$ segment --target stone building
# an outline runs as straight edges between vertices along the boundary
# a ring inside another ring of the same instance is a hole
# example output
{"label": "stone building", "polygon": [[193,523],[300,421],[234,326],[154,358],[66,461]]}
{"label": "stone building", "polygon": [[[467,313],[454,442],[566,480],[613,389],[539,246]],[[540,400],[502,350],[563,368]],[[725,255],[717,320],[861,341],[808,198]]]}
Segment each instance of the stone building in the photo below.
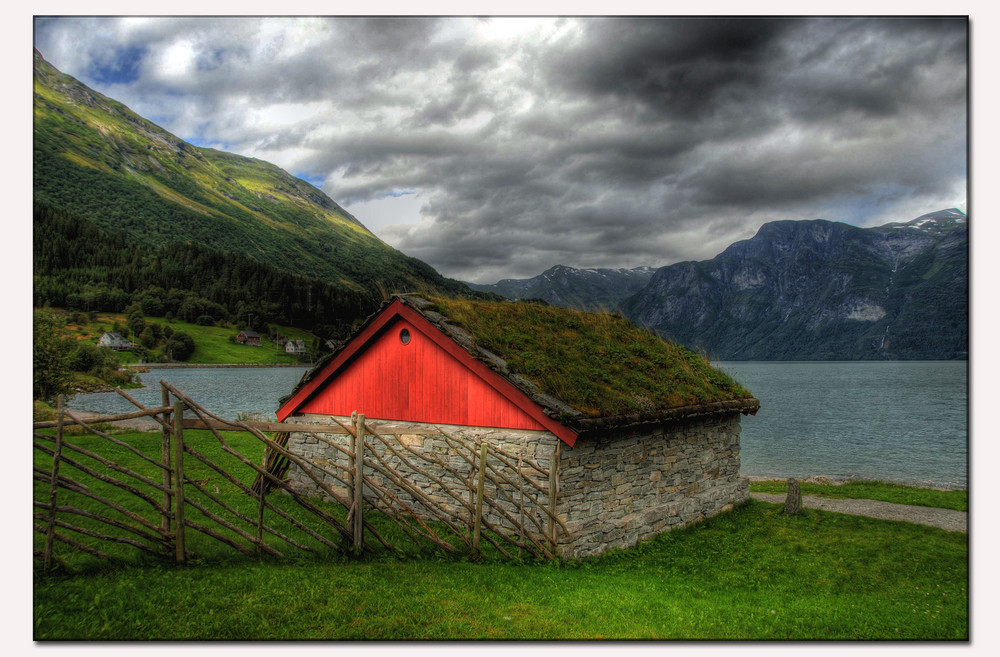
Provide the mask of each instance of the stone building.
{"label": "stone building", "polygon": [[[347,422],[354,411],[362,413],[409,448],[431,453],[451,473],[463,467],[453,442],[434,434],[438,427],[456,440],[487,443],[507,454],[558,473],[558,490],[553,507],[560,524],[555,536],[559,555],[569,558],[596,554],[612,548],[631,546],[654,535],[724,511],[749,498],[747,481],[740,477],[740,414],[756,413],[760,403],[744,388],[694,353],[664,341],[615,315],[587,313],[521,302],[487,302],[396,296],[368,321],[344,346],[307,373],[277,411],[278,421],[336,426],[334,417]],[[316,465],[346,460],[346,455],[313,435],[291,431],[288,448]],[[304,493],[316,488],[312,479],[294,465],[287,475],[293,486]],[[397,488],[394,493],[405,500],[408,492]],[[324,440],[339,440],[333,430]],[[464,511],[453,504],[456,517]],[[541,504],[552,503],[542,493]]]}

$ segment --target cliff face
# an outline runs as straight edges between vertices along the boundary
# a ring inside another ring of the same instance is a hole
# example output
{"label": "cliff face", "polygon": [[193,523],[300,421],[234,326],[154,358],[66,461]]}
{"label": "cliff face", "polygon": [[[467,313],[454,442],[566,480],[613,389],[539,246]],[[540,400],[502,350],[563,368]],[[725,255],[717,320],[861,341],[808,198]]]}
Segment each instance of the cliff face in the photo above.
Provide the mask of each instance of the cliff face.
{"label": "cliff face", "polygon": [[680,343],[706,352],[712,359],[745,360],[967,359],[968,339],[968,232],[965,214],[948,209],[910,222],[866,229],[822,220],[773,222],[762,226],[755,238],[735,243],[711,261],[678,263],[659,269],[645,288],[625,301],[622,308],[628,318]]}

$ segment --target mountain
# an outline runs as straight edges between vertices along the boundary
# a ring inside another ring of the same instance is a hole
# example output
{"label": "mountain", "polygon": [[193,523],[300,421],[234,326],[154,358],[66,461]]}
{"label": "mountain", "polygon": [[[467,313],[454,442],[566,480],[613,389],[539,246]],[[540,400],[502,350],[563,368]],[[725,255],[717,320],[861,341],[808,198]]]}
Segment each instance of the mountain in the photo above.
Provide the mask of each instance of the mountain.
{"label": "mountain", "polygon": [[510,299],[541,299],[552,305],[581,310],[614,309],[627,297],[641,290],[649,281],[655,270],[649,266],[630,269],[578,269],[561,265],[556,265],[537,276],[527,279],[505,279],[490,285],[467,283],[469,287],[475,290],[494,293]]}
{"label": "mountain", "polygon": [[434,290],[445,293],[469,294],[464,284],[442,277],[433,268],[386,245],[319,189],[264,161],[191,145],[143,118],[120,103],[93,90],[48,64],[36,49],[34,56],[34,197],[36,204],[71,213],[105,231],[123,234],[127,240],[143,247],[158,248],[177,242],[189,242],[222,252],[241,253],[278,270],[376,295],[382,290]]}
{"label": "mountain", "polygon": [[966,214],[954,209],[927,214],[914,220],[867,229],[824,220],[771,222],[762,226],[753,238],[735,243],[710,261],[677,263],[657,270],[646,287],[621,304],[626,317],[669,338],[722,360],[786,360],[963,359],[968,357],[968,227]]}

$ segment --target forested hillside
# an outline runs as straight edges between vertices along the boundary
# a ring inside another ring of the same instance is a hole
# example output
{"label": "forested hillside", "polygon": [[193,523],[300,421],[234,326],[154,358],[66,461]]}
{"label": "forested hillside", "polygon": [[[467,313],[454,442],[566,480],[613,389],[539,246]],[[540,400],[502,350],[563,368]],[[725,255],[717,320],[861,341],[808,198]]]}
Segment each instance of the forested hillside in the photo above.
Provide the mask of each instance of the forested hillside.
{"label": "forested hillside", "polygon": [[91,222],[50,206],[36,204],[34,210],[34,306],[50,305],[85,311],[121,311],[133,302],[140,303],[145,315],[158,316],[170,315],[189,322],[207,316],[215,320],[230,320],[260,326],[271,323],[304,327],[327,337],[341,337],[353,321],[368,315],[381,301],[367,293],[283,272],[240,253],[223,253],[187,241],[160,247],[144,247],[128,241],[123,233],[102,231]]}
{"label": "forested hillside", "polygon": [[[464,284],[442,277],[433,268],[386,245],[319,189],[266,162],[229,153],[195,147],[141,117],[122,105],[54,69],[36,50],[34,60],[34,198],[36,203],[69,213],[116,238],[143,248],[142,254],[162,253],[168,245],[185,242],[200,245],[197,268],[216,267],[210,261],[228,257],[203,255],[207,252],[241,254],[226,271],[240,271],[254,261],[278,272],[306,278],[284,278],[282,284],[313,278],[336,287],[343,299],[354,293],[378,298],[383,292],[423,290],[454,294],[471,294]],[[270,291],[269,301],[255,300],[259,304],[277,302],[279,283],[253,284],[245,291]],[[210,289],[207,277],[195,293],[220,299],[228,293]],[[188,279],[167,281],[162,275],[154,285],[187,289]],[[109,291],[134,288],[127,274],[116,278]],[[298,294],[280,312],[299,315]],[[305,284],[304,303],[309,306],[309,294],[324,288]],[[330,308],[323,300],[334,292],[323,292],[317,303]],[[240,275],[225,284],[243,286]],[[218,303],[236,304],[232,298]],[[80,276],[65,279],[79,282]]]}

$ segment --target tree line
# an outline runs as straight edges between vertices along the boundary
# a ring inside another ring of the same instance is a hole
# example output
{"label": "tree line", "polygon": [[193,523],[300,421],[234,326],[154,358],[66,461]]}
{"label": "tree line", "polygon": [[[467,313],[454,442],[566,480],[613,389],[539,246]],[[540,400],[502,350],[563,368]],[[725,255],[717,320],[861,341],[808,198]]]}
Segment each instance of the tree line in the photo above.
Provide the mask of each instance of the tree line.
{"label": "tree line", "polygon": [[283,272],[241,253],[216,251],[194,243],[180,241],[163,247],[142,246],[127,240],[123,234],[101,231],[94,223],[59,208],[35,202],[33,217],[34,243],[34,306],[39,307],[47,305],[82,311],[120,312],[136,303],[146,316],[174,317],[189,322],[205,324],[228,320],[264,332],[268,323],[296,326],[327,337],[345,338],[354,323],[372,313],[381,301],[379,295]]}

